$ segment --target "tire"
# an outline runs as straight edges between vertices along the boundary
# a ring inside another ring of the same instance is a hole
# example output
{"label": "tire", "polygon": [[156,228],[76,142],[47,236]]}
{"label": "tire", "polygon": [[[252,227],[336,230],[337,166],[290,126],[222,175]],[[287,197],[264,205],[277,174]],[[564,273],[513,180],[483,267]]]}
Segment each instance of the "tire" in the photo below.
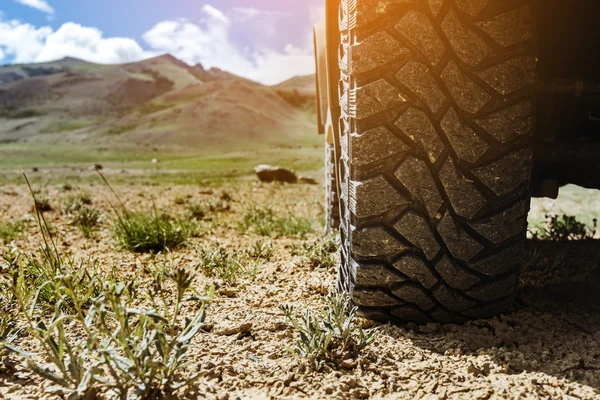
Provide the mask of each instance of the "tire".
{"label": "tire", "polygon": [[335,169],[336,158],[335,155],[335,146],[326,142],[325,149],[325,168],[326,174],[325,179],[326,185],[325,189],[326,197],[325,195],[326,219],[326,234],[331,234],[338,231],[340,226],[338,190],[338,184]]}
{"label": "tire", "polygon": [[472,319],[492,317],[511,308],[516,293],[530,205],[535,71],[532,6],[525,0],[342,0],[340,16],[341,44],[340,53],[342,118],[340,183],[342,210],[342,263],[339,275],[339,288],[350,293],[353,302],[365,317],[382,321],[459,323]]}

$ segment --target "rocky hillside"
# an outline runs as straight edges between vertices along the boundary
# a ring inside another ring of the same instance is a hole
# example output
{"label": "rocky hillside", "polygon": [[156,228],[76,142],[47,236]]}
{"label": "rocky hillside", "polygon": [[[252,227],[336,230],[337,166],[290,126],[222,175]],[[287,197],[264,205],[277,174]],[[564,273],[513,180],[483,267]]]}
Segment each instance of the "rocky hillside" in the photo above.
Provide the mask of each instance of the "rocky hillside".
{"label": "rocky hillside", "polygon": [[[85,142],[119,146],[123,145],[203,147],[246,146],[249,140],[261,143],[292,143],[296,138],[311,132],[314,126],[310,101],[303,101],[311,98],[310,89],[306,90],[305,80],[299,80],[302,88],[295,86],[293,80],[278,86],[268,87],[217,69],[207,70],[200,65],[190,66],[169,54],[140,62],[121,65],[98,65],[71,58],[49,63],[25,65],[0,66],[0,143],[31,141],[66,144]],[[302,101],[295,99],[300,92]]]}

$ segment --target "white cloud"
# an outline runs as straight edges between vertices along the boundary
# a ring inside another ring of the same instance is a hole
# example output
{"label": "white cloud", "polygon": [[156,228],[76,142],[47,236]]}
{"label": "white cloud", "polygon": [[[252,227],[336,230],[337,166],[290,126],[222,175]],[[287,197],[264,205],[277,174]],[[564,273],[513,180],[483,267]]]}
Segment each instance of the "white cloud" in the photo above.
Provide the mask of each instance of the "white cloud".
{"label": "white cloud", "polygon": [[[265,46],[249,49],[240,49],[231,38],[232,27],[241,18],[246,20],[259,18],[269,14],[259,10],[248,8],[237,8],[228,16],[211,6],[204,6],[203,11],[204,16],[200,24],[193,23],[187,20],[175,20],[161,21],[142,36],[146,42],[153,50],[171,53],[176,57],[190,64],[200,63],[207,68],[216,67],[226,70],[235,74],[267,84],[274,84],[297,75],[314,73],[314,62],[312,52],[312,38],[308,39],[304,49],[290,45],[279,51]],[[271,17],[280,17],[281,13],[273,13]],[[271,33],[265,32],[266,37]]]}
{"label": "white cloud", "polygon": [[[67,56],[79,58],[87,61],[106,64],[138,61],[162,53],[170,53],[191,65],[199,63],[208,68],[216,67],[265,84],[274,84],[298,75],[314,73],[314,64],[312,52],[312,38],[307,33],[305,45],[298,47],[290,44],[281,49],[272,48],[266,39],[275,28],[274,24],[268,25],[284,15],[247,8],[238,8],[227,14],[212,6],[206,4],[202,9],[202,18],[196,23],[184,19],[161,21],[143,35],[147,50],[132,38],[116,37],[105,37],[99,29],[70,22],[63,25],[55,31],[50,27],[38,27],[17,21],[4,21],[0,15],[0,61],[3,56],[17,63],[40,62],[56,60]],[[246,19],[248,28],[255,35],[257,25],[264,25],[263,38],[242,49],[232,37],[240,32],[233,30],[244,24],[239,23],[241,18]]]}
{"label": "white cloud", "polygon": [[135,40],[128,38],[104,38],[102,32],[95,28],[86,27],[73,23],[65,23],[56,31],[49,27],[37,28],[30,24],[13,21],[0,21],[0,50],[7,56],[11,56],[14,63],[44,62],[59,59],[67,56],[79,58],[92,62],[103,63],[120,63],[136,61],[153,56],[155,53],[143,50]]}
{"label": "white cloud", "polygon": [[13,0],[16,2],[21,4],[38,10],[44,12],[48,14],[54,14],[55,11],[51,5],[45,0]]}

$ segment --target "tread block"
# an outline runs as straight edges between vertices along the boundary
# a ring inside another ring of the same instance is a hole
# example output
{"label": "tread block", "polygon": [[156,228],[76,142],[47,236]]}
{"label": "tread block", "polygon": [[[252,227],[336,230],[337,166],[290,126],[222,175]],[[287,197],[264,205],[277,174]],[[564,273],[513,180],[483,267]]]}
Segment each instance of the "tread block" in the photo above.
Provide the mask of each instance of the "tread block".
{"label": "tread block", "polygon": [[394,264],[395,268],[408,277],[418,282],[427,289],[431,289],[438,281],[438,279],[424,261],[420,258],[414,255],[406,254]]}
{"label": "tread block", "polygon": [[534,107],[531,101],[526,100],[511,106],[492,113],[486,116],[478,118],[475,121],[478,125],[489,133],[497,140],[503,144],[517,137],[530,134],[533,129],[533,117]]}
{"label": "tread block", "polygon": [[506,296],[507,294],[515,292],[515,289],[518,283],[519,273],[515,273],[502,278],[477,287],[467,292],[466,294],[478,300],[488,302],[497,300]]}
{"label": "tread block", "polygon": [[433,113],[437,113],[445,101],[446,97],[426,65],[411,60],[406,65],[402,67],[396,75],[396,79],[410,90],[424,102]]}
{"label": "tread block", "polygon": [[404,143],[385,127],[378,127],[367,131],[360,135],[351,135],[352,157],[352,161],[353,165],[360,166],[367,165],[406,151],[408,148]]}
{"label": "tread block", "polygon": [[423,312],[413,307],[399,307],[391,310],[391,314],[405,321],[415,322],[419,324],[426,324],[432,321],[430,317],[429,317]]}
{"label": "tread block", "polygon": [[458,59],[462,62],[475,67],[481,63],[484,59],[493,54],[493,50],[485,41],[472,31],[468,29],[463,25],[455,11],[451,10],[446,16],[442,24],[442,28],[447,38],[451,44]]}
{"label": "tread block", "polygon": [[403,237],[414,245],[418,249],[422,250],[426,257],[430,260],[434,258],[440,252],[440,246],[425,219],[413,212],[409,212],[396,223],[394,227]]}
{"label": "tread block", "polygon": [[430,316],[435,319],[438,323],[447,324],[460,324],[468,321],[468,319],[460,316],[440,307],[439,307],[429,313]]}
{"label": "tread block", "polygon": [[395,28],[402,35],[413,45],[419,49],[434,66],[438,64],[445,52],[445,46],[438,34],[432,25],[427,15],[421,12],[411,10],[399,21]]}
{"label": "tread block", "polygon": [[352,46],[352,51],[353,55],[352,66],[353,71],[358,74],[365,73],[394,61],[399,58],[409,55],[410,51],[394,38],[385,31],[380,31],[365,39],[358,44]]}
{"label": "tread block", "polygon": [[445,149],[445,145],[439,136],[431,121],[425,112],[414,107],[409,107],[398,119],[395,124],[399,129],[423,150],[428,156],[431,163],[434,164]]}
{"label": "tread block", "polygon": [[472,173],[488,187],[498,196],[504,196],[515,190],[522,184],[530,181],[531,177],[532,149],[522,149],[511,153],[498,160],[480,168],[473,169]]}
{"label": "tread block", "polygon": [[429,310],[435,307],[436,303],[426,292],[425,290],[415,285],[407,284],[393,291],[392,293],[407,303],[414,304],[424,311]]}
{"label": "tread block", "polygon": [[388,183],[382,175],[377,177],[363,182],[350,181],[350,210],[359,218],[365,218],[372,217],[384,214],[388,211],[402,207],[410,204],[400,193]]}
{"label": "tread block", "polygon": [[464,290],[471,288],[480,281],[479,277],[454,264],[447,256],[445,256],[437,262],[436,269],[448,285],[453,289]]}
{"label": "tread block", "polygon": [[415,0],[356,0],[357,7],[356,8],[356,20],[359,25],[367,24],[387,15],[395,8],[405,5],[410,5],[415,3]]}
{"label": "tread block", "polygon": [[521,244],[509,247],[481,260],[471,263],[470,266],[473,270],[477,271],[491,277],[506,273],[507,272],[516,268],[521,262],[521,258],[523,254],[524,246]]}
{"label": "tread block", "polygon": [[427,210],[431,218],[435,217],[439,210],[443,204],[443,199],[439,192],[434,180],[431,172],[425,162],[413,157],[408,157],[396,171],[395,176]]}
{"label": "tread block", "polygon": [[391,235],[383,228],[379,227],[375,227],[371,228],[356,229],[351,233],[352,243],[352,254],[361,257],[387,257],[395,255],[409,249]]}
{"label": "tread block", "polygon": [[493,66],[475,74],[502,95],[510,94],[529,85],[535,84],[535,65],[536,67],[535,57],[525,56],[510,59],[502,63]]}
{"label": "tread block", "polygon": [[401,300],[395,298],[382,290],[353,290],[352,295],[352,300],[357,306],[362,307],[385,307],[398,306],[404,304]]}
{"label": "tread block", "polygon": [[510,46],[533,39],[531,28],[531,21],[533,20],[532,9],[528,4],[518,8],[483,21],[477,22],[476,25],[493,38],[495,42],[504,47]]}
{"label": "tread block", "polygon": [[486,201],[483,195],[477,190],[472,181],[468,179],[458,170],[454,161],[449,157],[444,164],[440,172],[440,179],[454,211],[461,216],[470,219],[474,217],[485,205]]}
{"label": "tread block", "polygon": [[390,269],[384,265],[366,265],[358,266],[355,262],[354,271],[355,285],[366,288],[385,287],[390,287],[407,281],[407,279],[398,272]]}
{"label": "tread block", "polygon": [[522,200],[504,211],[491,217],[475,222],[469,224],[478,232],[495,244],[499,244],[518,235],[523,235],[527,227],[527,217],[531,203],[527,200]]}
{"label": "tread block", "polygon": [[464,124],[461,120],[455,109],[451,106],[441,122],[441,126],[444,131],[454,150],[461,159],[473,163],[477,161],[489,150],[490,146],[482,139],[469,127]]}
{"label": "tread block", "polygon": [[392,85],[386,79],[379,79],[379,80],[361,87],[355,90],[355,94],[350,96],[354,101],[350,100],[350,115],[354,116],[358,119],[364,119],[381,113],[402,104],[407,101],[398,88]]}
{"label": "tread block", "polygon": [[440,10],[444,3],[444,0],[430,0],[428,1],[429,3],[430,9],[434,17],[438,17],[437,16]]}
{"label": "tread block", "polygon": [[453,257],[459,260],[467,262],[476,256],[484,247],[468,234],[454,219],[451,214],[446,213],[438,226],[437,230],[442,237]]}
{"label": "tread block", "polygon": [[466,310],[476,305],[475,301],[464,296],[457,291],[453,290],[449,288],[444,285],[440,285],[434,289],[433,294],[436,299],[448,309],[452,311],[458,312]]}
{"label": "tread block", "polygon": [[471,16],[476,17],[484,10],[487,5],[491,0],[458,0],[457,3],[460,9]]}
{"label": "tread block", "polygon": [[491,101],[492,97],[472,80],[465,75],[454,61],[450,61],[445,68],[441,76],[447,88],[460,109],[464,110],[470,113],[475,114],[482,109],[485,105]]}

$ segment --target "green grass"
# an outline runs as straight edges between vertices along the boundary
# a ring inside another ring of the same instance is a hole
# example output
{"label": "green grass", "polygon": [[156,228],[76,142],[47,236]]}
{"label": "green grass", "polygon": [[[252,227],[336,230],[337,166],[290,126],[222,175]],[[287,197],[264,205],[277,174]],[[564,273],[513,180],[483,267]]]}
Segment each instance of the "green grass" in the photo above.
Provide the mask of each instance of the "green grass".
{"label": "green grass", "polygon": [[0,221],[0,242],[9,243],[15,240],[19,237],[25,232],[26,226],[23,221]]}
{"label": "green grass", "polygon": [[339,240],[337,235],[331,235],[315,242],[307,242],[294,248],[291,255],[300,256],[298,263],[306,266],[312,269],[317,269],[321,268],[326,269],[330,269],[337,266],[337,262],[335,258],[335,254],[339,249]]}
{"label": "green grass", "polygon": [[304,217],[300,217],[289,214],[282,216],[278,216],[272,208],[265,206],[250,206],[246,211],[242,221],[238,224],[238,229],[243,232],[252,232],[261,236],[280,237],[304,237],[308,234],[314,232],[316,223],[312,219]]}
{"label": "green grass", "polygon": [[594,239],[597,229],[597,220],[593,219],[593,225],[589,226],[586,224],[579,221],[575,216],[563,215],[559,216],[555,215],[546,215],[546,224],[542,226],[533,232],[534,238],[542,240],[559,241],[584,240]]}
{"label": "green grass", "polygon": [[77,227],[82,233],[85,238],[89,238],[92,237],[94,232],[99,225],[102,218],[103,214],[100,210],[92,207],[82,207],[71,213],[70,216],[69,224]]}

